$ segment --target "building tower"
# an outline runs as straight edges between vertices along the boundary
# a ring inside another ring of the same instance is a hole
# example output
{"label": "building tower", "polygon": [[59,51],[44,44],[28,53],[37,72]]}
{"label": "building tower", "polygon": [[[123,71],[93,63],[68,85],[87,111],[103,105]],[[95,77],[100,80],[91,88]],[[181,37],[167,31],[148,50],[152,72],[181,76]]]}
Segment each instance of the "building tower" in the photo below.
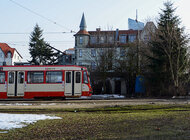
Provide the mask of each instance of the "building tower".
{"label": "building tower", "polygon": [[79,28],[80,26],[80,30],[85,30],[85,32],[87,27],[85,17],[83,12],[82,18],[80,24]]}
{"label": "building tower", "polygon": [[85,18],[84,13],[83,13],[79,28],[81,29],[74,35],[75,37],[75,64],[78,65],[85,65],[83,64],[82,63],[84,57],[83,54],[85,53],[85,49],[88,45],[89,43],[89,39],[90,35],[86,29],[87,29],[86,21]]}

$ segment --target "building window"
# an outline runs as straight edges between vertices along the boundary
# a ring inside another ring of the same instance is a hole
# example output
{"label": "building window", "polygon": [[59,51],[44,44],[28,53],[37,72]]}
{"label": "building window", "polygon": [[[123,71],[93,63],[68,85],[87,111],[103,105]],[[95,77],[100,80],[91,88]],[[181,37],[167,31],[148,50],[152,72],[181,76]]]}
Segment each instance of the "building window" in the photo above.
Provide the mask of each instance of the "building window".
{"label": "building window", "polygon": [[120,43],[126,43],[126,35],[120,35],[119,38]]}
{"label": "building window", "polygon": [[69,60],[69,56],[68,56],[65,57],[67,62]]}
{"label": "building window", "polygon": [[79,44],[83,44],[83,37],[80,36],[79,39]]}
{"label": "building window", "polygon": [[82,66],[82,62],[79,62],[79,66]]}
{"label": "building window", "polygon": [[11,53],[9,51],[7,54],[7,58],[11,58]]}
{"label": "building window", "polygon": [[91,62],[91,66],[92,70],[95,70],[96,68],[96,63],[95,62]]}
{"label": "building window", "polygon": [[108,39],[108,43],[113,43],[114,41],[114,40],[113,36],[109,36]]}
{"label": "building window", "polygon": [[5,82],[5,72],[0,72],[0,84],[4,84]]}
{"label": "building window", "polygon": [[90,40],[91,44],[96,44],[97,42],[97,37],[95,36],[91,36]]}
{"label": "building window", "polygon": [[99,51],[99,55],[102,56],[104,53],[104,51],[102,47]]}
{"label": "building window", "polygon": [[81,83],[81,72],[76,72],[76,83]]}
{"label": "building window", "polygon": [[30,83],[43,83],[44,81],[44,72],[31,72],[31,71],[27,73],[27,82]]}
{"label": "building window", "polygon": [[129,35],[129,42],[134,42],[136,39],[136,35]]}
{"label": "building window", "polygon": [[94,57],[96,56],[96,50],[95,49],[91,49],[91,56]]}
{"label": "building window", "polygon": [[105,43],[105,38],[106,37],[102,36],[100,38],[100,43]]}
{"label": "building window", "polygon": [[125,56],[126,50],[122,48],[120,48],[120,56],[123,57]]}
{"label": "building window", "polygon": [[53,71],[49,71],[47,72],[46,73],[46,82],[49,83],[62,83],[62,72]]}
{"label": "building window", "polygon": [[82,57],[82,49],[79,49],[79,57]]}
{"label": "building window", "polygon": [[144,35],[144,41],[149,41],[151,38],[149,35]]}

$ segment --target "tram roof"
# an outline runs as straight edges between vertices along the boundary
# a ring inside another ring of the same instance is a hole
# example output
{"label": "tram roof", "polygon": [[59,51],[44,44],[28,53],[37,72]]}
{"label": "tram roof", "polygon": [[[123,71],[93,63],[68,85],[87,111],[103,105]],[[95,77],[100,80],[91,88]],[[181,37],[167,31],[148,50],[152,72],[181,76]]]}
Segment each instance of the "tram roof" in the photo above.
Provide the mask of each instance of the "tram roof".
{"label": "tram roof", "polygon": [[38,71],[43,70],[41,71],[45,70],[43,71],[50,70],[86,70],[86,68],[81,66],[69,65],[25,65],[23,66],[0,66],[0,70],[7,71],[23,71],[21,70],[26,71],[35,71],[35,70],[37,71],[40,70]]}

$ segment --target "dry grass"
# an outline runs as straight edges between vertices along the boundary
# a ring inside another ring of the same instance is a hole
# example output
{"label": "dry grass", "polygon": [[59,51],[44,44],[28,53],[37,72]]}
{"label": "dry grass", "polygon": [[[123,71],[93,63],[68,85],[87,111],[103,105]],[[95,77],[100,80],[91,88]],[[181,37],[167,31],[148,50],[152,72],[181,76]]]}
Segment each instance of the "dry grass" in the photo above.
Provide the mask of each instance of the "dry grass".
{"label": "dry grass", "polygon": [[[102,140],[106,139],[111,140],[119,139],[128,140],[150,140],[154,139],[158,140],[162,139],[175,140],[179,139],[190,140],[190,105],[138,105],[136,106],[127,106],[119,107],[119,106],[107,108],[81,109],[50,110],[48,109],[44,112],[48,112],[54,115],[62,117],[62,120],[47,120],[39,121],[24,128],[20,129],[16,129],[9,131],[9,133],[0,135],[0,139],[15,140],[26,140],[30,139],[37,140],[41,139],[44,140],[81,140],[85,139],[94,140]],[[40,110],[33,110],[32,114],[34,112],[40,113]]]}

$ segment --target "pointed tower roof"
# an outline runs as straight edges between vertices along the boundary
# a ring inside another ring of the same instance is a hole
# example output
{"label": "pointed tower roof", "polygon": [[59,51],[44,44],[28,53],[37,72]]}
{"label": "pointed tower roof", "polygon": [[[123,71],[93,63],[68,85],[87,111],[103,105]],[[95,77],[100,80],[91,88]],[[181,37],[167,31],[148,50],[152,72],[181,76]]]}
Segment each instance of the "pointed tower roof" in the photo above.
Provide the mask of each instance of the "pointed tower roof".
{"label": "pointed tower roof", "polygon": [[86,30],[87,27],[85,17],[83,12],[82,18],[80,24],[79,28],[80,26],[80,30]]}
{"label": "pointed tower roof", "polygon": [[80,27],[79,33],[78,31],[74,36],[77,35],[89,35],[88,31],[86,29],[87,27],[85,17],[83,12],[82,18],[80,24],[79,28]]}

